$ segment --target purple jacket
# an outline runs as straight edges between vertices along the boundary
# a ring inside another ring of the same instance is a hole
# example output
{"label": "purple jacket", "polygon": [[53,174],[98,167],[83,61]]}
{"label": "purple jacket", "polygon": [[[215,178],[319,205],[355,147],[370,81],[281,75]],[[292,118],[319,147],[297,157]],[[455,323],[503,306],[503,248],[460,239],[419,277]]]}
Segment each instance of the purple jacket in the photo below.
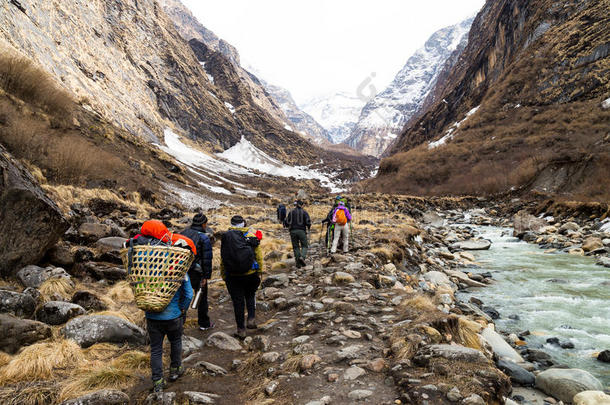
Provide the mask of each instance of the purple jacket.
{"label": "purple jacket", "polygon": [[352,218],[351,214],[348,209],[344,206],[343,205],[339,205],[333,212],[332,218],[332,222],[335,223],[336,223],[337,217],[336,219],[336,214],[338,210],[343,210],[345,214],[346,218],[348,222],[351,222]]}

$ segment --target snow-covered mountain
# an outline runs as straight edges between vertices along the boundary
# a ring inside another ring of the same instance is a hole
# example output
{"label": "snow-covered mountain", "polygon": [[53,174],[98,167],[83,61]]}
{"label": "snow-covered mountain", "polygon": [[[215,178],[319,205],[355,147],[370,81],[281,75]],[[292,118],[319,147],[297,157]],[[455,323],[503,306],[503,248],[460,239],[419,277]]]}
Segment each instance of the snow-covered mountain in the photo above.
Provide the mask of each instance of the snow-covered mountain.
{"label": "snow-covered mountain", "polygon": [[436,32],[426,41],[425,45],[413,54],[388,87],[365,105],[356,124],[349,137],[345,142],[357,150],[369,155],[380,156],[384,151],[400,133],[406,123],[420,108],[426,97],[435,84],[437,78],[447,59],[456,51],[461,52],[467,42],[468,32],[474,18],[470,18],[460,23],[443,29]]}
{"label": "snow-covered mountain", "polygon": [[321,125],[326,129],[333,143],[339,143],[345,140],[351,133],[357,122],[365,102],[356,96],[345,92],[339,92],[315,98],[299,106],[304,111],[310,115]]}

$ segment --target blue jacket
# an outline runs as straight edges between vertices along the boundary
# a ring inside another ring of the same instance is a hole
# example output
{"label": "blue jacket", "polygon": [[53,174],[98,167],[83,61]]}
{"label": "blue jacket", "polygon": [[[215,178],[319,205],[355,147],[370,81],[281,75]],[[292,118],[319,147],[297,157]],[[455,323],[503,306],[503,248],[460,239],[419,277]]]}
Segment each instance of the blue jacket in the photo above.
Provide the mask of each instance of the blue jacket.
{"label": "blue jacket", "polygon": [[193,290],[188,275],[186,275],[184,281],[164,311],[159,313],[153,312],[146,312],[145,314],[146,318],[154,320],[172,320],[181,316],[183,311],[187,309],[193,297]]}
{"label": "blue jacket", "polygon": [[196,244],[197,254],[191,268],[192,269],[198,264],[201,268],[204,279],[211,279],[212,269],[213,253],[212,244],[209,237],[201,226],[192,225],[189,229],[188,227],[179,233],[190,238]]}

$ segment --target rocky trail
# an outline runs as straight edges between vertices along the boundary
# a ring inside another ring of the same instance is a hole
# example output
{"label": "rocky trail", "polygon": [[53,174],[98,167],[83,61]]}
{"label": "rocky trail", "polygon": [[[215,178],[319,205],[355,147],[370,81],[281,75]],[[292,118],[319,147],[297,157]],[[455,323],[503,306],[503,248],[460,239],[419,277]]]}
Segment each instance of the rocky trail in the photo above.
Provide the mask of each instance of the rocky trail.
{"label": "rocky trail", "polygon": [[[520,404],[569,403],[581,389],[604,390],[600,382],[584,370],[560,370],[550,356],[529,340],[527,333],[507,337],[495,331],[493,302],[482,303],[473,292],[468,301],[457,301],[456,294],[493,283],[493,274],[482,270],[471,250],[494,249],[490,242],[478,236],[477,226],[492,225],[515,226],[515,233],[544,247],[569,251],[596,256],[601,266],[608,257],[607,221],[587,208],[583,214],[546,206],[544,223],[524,211],[511,220],[506,205],[482,201],[447,199],[432,200],[372,195],[360,196],[349,253],[327,256],[319,244],[320,222],[328,208],[325,198],[312,198],[307,208],[316,222],[310,235],[311,248],[307,266],[297,270],[292,256],[288,232],[275,222],[273,205],[222,207],[208,212],[213,228],[222,233],[234,212],[240,212],[251,227],[264,232],[265,274],[257,296],[257,330],[248,330],[248,336],[243,342],[231,337],[235,330],[231,300],[218,274],[219,242],[214,247],[214,272],[209,291],[210,314],[217,327],[207,331],[197,329],[196,311],[190,309],[182,348],[186,374],[175,383],[170,383],[162,396],[151,395],[149,360],[144,314],[135,307],[117,249],[126,237],[136,232],[145,217],[121,207],[96,201],[71,207],[69,230],[40,264],[47,267],[26,266],[0,284],[0,326],[10,332],[0,339],[5,352],[0,355],[0,401],[9,404],[154,404],[340,404],[359,403],[382,404]],[[176,231],[189,223],[189,214],[171,208],[148,215],[163,220]],[[545,392],[532,390],[534,384]]]}

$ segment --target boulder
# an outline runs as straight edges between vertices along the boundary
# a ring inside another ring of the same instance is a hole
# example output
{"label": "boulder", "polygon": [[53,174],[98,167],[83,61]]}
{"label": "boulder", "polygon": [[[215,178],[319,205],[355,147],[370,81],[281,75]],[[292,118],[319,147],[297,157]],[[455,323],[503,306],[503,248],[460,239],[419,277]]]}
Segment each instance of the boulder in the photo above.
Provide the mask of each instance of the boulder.
{"label": "boulder", "polygon": [[347,284],[355,282],[355,279],[351,274],[339,271],[333,274],[333,282],[336,284]]}
{"label": "boulder", "polygon": [[423,214],[421,220],[423,223],[428,224],[434,227],[442,227],[444,224],[444,220],[440,215],[433,211],[428,211]]}
{"label": "boulder", "polygon": [[436,286],[446,286],[451,287],[452,283],[448,276],[445,274],[441,272],[437,271],[432,271],[425,273],[423,276],[424,280],[428,281]]}
{"label": "boulder", "polygon": [[102,252],[106,252],[115,251],[117,252],[121,250],[127,238],[116,236],[108,237],[99,239],[94,245]]}
{"label": "boulder", "polygon": [[91,315],[89,316],[81,316],[70,320],[62,330],[63,335],[67,338],[75,340],[81,347],[86,348],[97,343],[108,343],[138,345],[144,345],[146,342],[146,334],[144,330],[132,323],[116,316],[102,315]]}
{"label": "boulder", "polygon": [[78,233],[84,240],[93,242],[103,238],[108,237],[112,235],[112,229],[109,225],[97,223],[92,223],[84,222],[78,229]]}
{"label": "boulder", "polygon": [[586,252],[591,252],[604,247],[604,245],[601,239],[602,238],[594,237],[588,237],[584,242],[582,246],[582,249]]}
{"label": "boulder", "polygon": [[0,336],[0,347],[4,351],[10,354],[16,353],[21,347],[29,345],[41,340],[51,337],[52,332],[51,327],[41,322],[29,320],[25,320],[4,314],[0,314],[0,329],[3,333]]}
{"label": "boulder", "polygon": [[60,325],[77,316],[85,314],[85,309],[78,305],[71,303],[60,301],[50,301],[46,303],[36,311],[36,319],[50,325]]}
{"label": "boulder", "polygon": [[13,276],[16,270],[28,264],[38,263],[70,226],[55,203],[44,193],[35,180],[23,166],[13,159],[4,147],[0,145],[0,277]]}
{"label": "boulder", "polygon": [[115,281],[125,279],[127,275],[127,271],[122,267],[118,267],[111,264],[94,262],[87,262],[80,265],[83,270],[88,274],[89,274],[98,280],[104,280]]}
{"label": "boulder", "polygon": [[176,405],[176,392],[158,392],[149,394],[144,403],[146,405]]}
{"label": "boulder", "polygon": [[6,313],[11,314],[17,317],[28,318],[32,316],[36,307],[36,302],[31,295],[7,290],[0,290],[0,313]]}
{"label": "boulder", "polygon": [[418,365],[427,365],[432,358],[444,358],[450,361],[459,361],[472,363],[485,364],[490,363],[483,353],[477,350],[459,345],[439,344],[425,346],[416,353],[414,360]]}
{"label": "boulder", "polygon": [[47,255],[50,263],[56,266],[70,268],[74,263],[74,255],[71,248],[71,245],[65,242],[60,242],[51,248]]}
{"label": "boulder", "polygon": [[610,405],[610,396],[601,391],[584,391],[575,395],[572,401],[575,405]]}
{"label": "boulder", "polygon": [[490,327],[486,327],[481,333],[481,336],[488,342],[496,356],[501,359],[503,358],[508,359],[516,363],[521,363],[524,361],[522,357],[496,332]]}
{"label": "boulder", "polygon": [[498,368],[508,375],[513,383],[523,386],[533,386],[535,383],[535,378],[534,374],[526,370],[519,365],[509,360],[500,359],[497,364]]}
{"label": "boulder", "polygon": [[238,351],[243,349],[243,348],[238,340],[234,338],[223,332],[216,332],[210,335],[206,341],[206,345],[209,346],[215,347],[222,350]]}
{"label": "boulder", "polygon": [[597,359],[599,361],[607,363],[610,363],[610,350],[604,350],[598,354]]}
{"label": "boulder", "polygon": [[574,222],[568,222],[564,224],[559,228],[558,232],[563,235],[567,234],[569,232],[576,232],[580,231],[580,226]]}
{"label": "boulder", "polygon": [[107,309],[107,307],[98,296],[91,292],[87,291],[78,291],[72,296],[71,302],[82,307],[88,311],[101,311]]}
{"label": "boulder", "polygon": [[125,393],[119,390],[105,389],[98,391],[73,399],[67,400],[61,403],[61,405],[129,405],[129,396]]}
{"label": "boulder", "polygon": [[542,229],[548,225],[544,219],[538,218],[530,214],[526,210],[521,210],[514,215],[513,220],[513,228],[514,226],[513,236],[521,238],[527,231],[531,231],[535,233],[539,233]]}
{"label": "boulder", "polygon": [[480,282],[472,279],[466,274],[464,272],[457,270],[448,269],[444,269],[444,272],[450,277],[455,277],[461,282],[469,286],[476,287],[484,287],[487,285],[485,284]]}
{"label": "boulder", "polygon": [[63,268],[55,267],[49,267],[43,268],[33,265],[28,265],[17,272],[17,279],[26,287],[38,288],[47,280],[51,278],[65,278],[69,280],[72,278]]}
{"label": "boulder", "polygon": [[599,391],[603,390],[602,384],[594,377],[586,371],[578,369],[562,369],[554,368],[543,371],[536,376],[536,387],[547,394],[567,403],[571,403],[575,395],[584,391]]}
{"label": "boulder", "polygon": [[491,243],[489,240],[481,239],[471,239],[454,243],[449,246],[450,250],[487,250],[491,247]]}

